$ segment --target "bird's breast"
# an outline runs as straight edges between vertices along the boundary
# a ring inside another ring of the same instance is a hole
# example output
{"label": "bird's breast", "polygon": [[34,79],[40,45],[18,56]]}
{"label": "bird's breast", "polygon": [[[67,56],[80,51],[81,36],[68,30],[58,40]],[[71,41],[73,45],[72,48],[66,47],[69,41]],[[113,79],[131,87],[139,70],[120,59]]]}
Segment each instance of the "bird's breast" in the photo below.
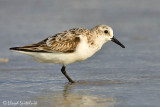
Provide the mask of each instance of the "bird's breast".
{"label": "bird's breast", "polygon": [[84,60],[90,57],[97,51],[98,51],[98,48],[95,46],[90,46],[90,45],[87,40],[87,38],[83,37],[85,38],[81,38],[81,40],[77,47],[75,52],[76,56],[80,58],[82,60]]}

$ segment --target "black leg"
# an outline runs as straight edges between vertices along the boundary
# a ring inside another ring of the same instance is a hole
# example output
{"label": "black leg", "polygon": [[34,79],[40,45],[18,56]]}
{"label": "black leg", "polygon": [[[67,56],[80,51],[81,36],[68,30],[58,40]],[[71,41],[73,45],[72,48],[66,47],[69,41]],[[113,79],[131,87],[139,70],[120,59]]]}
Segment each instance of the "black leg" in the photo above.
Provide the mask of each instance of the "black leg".
{"label": "black leg", "polygon": [[74,81],[70,78],[65,69],[65,65],[63,65],[61,69],[61,71],[69,81],[69,82],[74,83]]}

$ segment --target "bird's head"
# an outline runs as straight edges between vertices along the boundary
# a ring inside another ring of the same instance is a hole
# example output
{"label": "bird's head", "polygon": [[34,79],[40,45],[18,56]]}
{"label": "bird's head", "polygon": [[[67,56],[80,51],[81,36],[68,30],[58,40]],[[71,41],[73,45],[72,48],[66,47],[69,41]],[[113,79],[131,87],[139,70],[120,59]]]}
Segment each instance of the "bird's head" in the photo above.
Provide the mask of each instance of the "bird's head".
{"label": "bird's head", "polygon": [[121,43],[113,36],[113,32],[112,28],[106,25],[98,25],[92,29],[91,30],[96,36],[97,34],[97,37],[101,38],[101,40],[105,42],[110,41],[112,41],[119,45],[123,48],[125,48],[125,46]]}

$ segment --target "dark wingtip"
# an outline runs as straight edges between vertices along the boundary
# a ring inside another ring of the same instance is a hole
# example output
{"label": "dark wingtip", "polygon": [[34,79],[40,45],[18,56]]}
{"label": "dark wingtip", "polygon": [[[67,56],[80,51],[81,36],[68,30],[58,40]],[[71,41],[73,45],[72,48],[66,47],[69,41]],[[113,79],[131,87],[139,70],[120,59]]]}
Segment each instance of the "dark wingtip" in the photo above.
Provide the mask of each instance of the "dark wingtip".
{"label": "dark wingtip", "polygon": [[19,47],[12,47],[10,48],[8,49],[10,50],[19,50]]}

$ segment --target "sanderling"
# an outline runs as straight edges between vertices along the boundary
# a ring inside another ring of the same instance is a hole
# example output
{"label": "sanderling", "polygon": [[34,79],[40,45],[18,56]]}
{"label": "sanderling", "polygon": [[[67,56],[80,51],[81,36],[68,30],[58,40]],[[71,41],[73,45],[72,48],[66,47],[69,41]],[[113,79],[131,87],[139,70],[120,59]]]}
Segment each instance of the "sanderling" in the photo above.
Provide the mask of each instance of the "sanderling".
{"label": "sanderling", "polygon": [[40,62],[49,63],[63,64],[62,65],[61,71],[69,81],[69,82],[74,83],[74,81],[70,78],[65,69],[67,64],[70,64],[76,62],[82,61],[90,57],[94,54],[99,50],[100,50],[104,43],[105,43],[108,41],[112,41],[119,45],[123,48],[125,48],[125,46],[118,41],[113,35],[113,31],[112,28],[106,25],[98,25],[96,26],[90,30],[83,28],[74,28],[54,35],[47,38],[40,42],[33,44],[21,47],[13,47],[9,49],[12,50],[26,54],[31,56],[36,60]]}

